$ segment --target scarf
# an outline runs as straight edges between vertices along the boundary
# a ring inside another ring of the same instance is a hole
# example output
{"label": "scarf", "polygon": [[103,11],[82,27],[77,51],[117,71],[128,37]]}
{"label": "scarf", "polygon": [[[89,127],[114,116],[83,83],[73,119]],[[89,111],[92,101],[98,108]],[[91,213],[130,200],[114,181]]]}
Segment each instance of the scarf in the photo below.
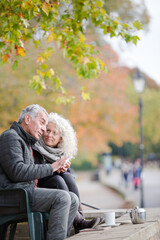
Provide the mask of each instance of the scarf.
{"label": "scarf", "polygon": [[42,154],[43,157],[46,162],[52,163],[56,161],[62,157],[64,156],[64,154],[63,150],[55,147],[55,148],[50,147],[45,144],[42,138],[40,138],[38,142],[36,142],[35,146],[34,144],[34,149],[38,151],[38,152]]}

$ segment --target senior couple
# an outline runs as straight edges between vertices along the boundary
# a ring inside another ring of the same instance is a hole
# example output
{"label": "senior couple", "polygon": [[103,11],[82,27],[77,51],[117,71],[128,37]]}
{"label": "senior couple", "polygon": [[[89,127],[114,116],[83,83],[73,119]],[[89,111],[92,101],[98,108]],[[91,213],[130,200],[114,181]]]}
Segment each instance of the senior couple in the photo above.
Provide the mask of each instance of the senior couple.
{"label": "senior couple", "polygon": [[[80,202],[79,192],[73,177],[70,172],[70,159],[75,157],[77,150],[77,144],[76,135],[69,121],[56,113],[51,113],[48,115],[47,111],[42,107],[36,104],[33,104],[22,110],[17,122],[13,122],[11,128],[2,133],[0,137],[0,189],[11,188],[18,188],[22,187],[26,189],[29,195],[31,210],[34,211],[49,212],[49,217],[47,235],[47,240],[63,240],[70,236],[70,232],[73,224],[75,229],[75,233],[84,228],[93,228],[102,222],[102,218],[94,218],[91,220],[86,220],[84,217]],[[38,186],[34,187],[38,180]]]}

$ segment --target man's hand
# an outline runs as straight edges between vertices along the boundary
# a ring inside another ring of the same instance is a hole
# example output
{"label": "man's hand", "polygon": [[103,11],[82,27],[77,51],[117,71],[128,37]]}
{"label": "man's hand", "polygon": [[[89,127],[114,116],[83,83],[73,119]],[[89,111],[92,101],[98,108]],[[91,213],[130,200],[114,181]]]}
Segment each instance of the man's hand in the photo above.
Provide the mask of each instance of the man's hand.
{"label": "man's hand", "polygon": [[54,172],[56,171],[60,172],[58,170],[65,168],[66,164],[66,160],[69,158],[66,157],[64,157],[51,164],[54,170]]}

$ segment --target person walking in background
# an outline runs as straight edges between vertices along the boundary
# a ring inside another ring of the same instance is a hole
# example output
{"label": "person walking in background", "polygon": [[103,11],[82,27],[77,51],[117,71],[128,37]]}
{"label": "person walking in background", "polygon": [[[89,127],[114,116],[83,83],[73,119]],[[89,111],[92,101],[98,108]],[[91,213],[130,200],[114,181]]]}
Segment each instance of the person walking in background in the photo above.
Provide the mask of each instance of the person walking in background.
{"label": "person walking in background", "polygon": [[134,189],[137,189],[139,186],[141,182],[141,171],[142,173],[141,159],[137,158],[135,161],[133,168],[133,179]]}
{"label": "person walking in background", "polygon": [[[36,159],[38,159],[38,155],[40,152],[44,159],[39,159],[39,163],[52,163],[57,161],[65,156],[70,159],[72,159],[76,156],[77,152],[77,141],[76,134],[72,126],[68,120],[61,116],[56,113],[50,113],[49,115],[47,127],[46,131],[39,140],[33,147],[34,151],[34,155],[36,156]],[[80,197],[78,189],[75,181],[70,171],[70,166],[71,162],[67,161],[65,167],[55,171],[53,175],[38,180],[38,186],[44,188],[62,189],[68,191],[74,192],[78,197],[80,203]],[[79,230],[86,228],[92,228],[96,226],[101,223],[102,219],[98,217],[91,220],[86,220],[84,217],[81,205],[79,202],[79,207],[75,218],[73,224],[75,229],[75,233],[79,233]]]}
{"label": "person walking in background", "polygon": [[123,161],[122,168],[122,177],[124,181],[125,187],[128,187],[130,183],[133,178],[133,172],[132,174],[133,170],[133,164],[131,162],[127,161],[125,161],[124,163]]}
{"label": "person walking in background", "polygon": [[[33,104],[22,110],[17,122],[13,122],[11,128],[2,133],[0,137],[0,189],[24,188],[28,192],[31,209],[33,211],[48,212],[49,216],[47,236],[47,240],[63,240],[70,236],[71,227],[77,211],[79,202],[77,196],[73,193],[55,189],[35,188],[36,179],[53,175],[55,171],[59,171],[59,169],[64,169],[67,157],[62,158],[53,163],[48,163],[44,165],[35,164],[32,152],[32,147],[40,137],[46,130],[46,125],[48,121],[48,114],[46,110],[37,104]],[[0,205],[2,200],[2,202],[8,200],[0,198]]]}
{"label": "person walking in background", "polygon": [[127,162],[123,162],[122,167],[122,173],[124,181],[126,187],[128,187],[128,175],[129,171],[128,164]]}

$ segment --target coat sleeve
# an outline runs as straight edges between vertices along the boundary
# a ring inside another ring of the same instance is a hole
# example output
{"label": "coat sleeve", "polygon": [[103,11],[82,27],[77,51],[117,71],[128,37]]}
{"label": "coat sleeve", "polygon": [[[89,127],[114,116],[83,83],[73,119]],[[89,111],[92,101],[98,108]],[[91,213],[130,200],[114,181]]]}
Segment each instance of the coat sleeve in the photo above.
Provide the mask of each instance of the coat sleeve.
{"label": "coat sleeve", "polygon": [[34,164],[31,152],[29,148],[23,144],[21,138],[17,138],[16,132],[15,134],[8,132],[7,134],[1,135],[0,140],[0,165],[3,170],[9,179],[14,182],[18,182],[31,181],[40,178],[48,176],[53,174],[53,169],[51,165],[49,164],[45,164],[41,165],[37,164]]}

